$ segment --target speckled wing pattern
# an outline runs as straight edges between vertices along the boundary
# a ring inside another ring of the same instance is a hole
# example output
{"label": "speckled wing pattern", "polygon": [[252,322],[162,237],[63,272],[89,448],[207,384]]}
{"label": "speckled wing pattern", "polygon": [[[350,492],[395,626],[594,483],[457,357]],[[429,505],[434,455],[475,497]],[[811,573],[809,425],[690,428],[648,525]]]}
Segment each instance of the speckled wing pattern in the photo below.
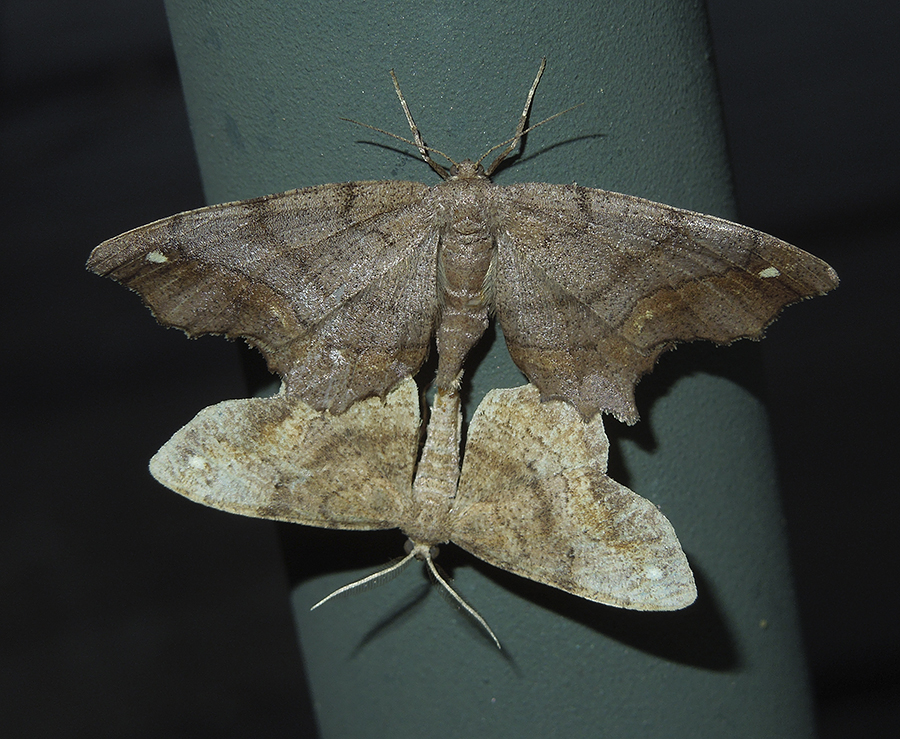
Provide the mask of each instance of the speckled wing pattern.
{"label": "speckled wing pattern", "polygon": [[[490,392],[472,418],[456,500],[448,499],[447,529],[438,544],[449,539],[483,560],[514,573],[600,603],[638,610],[672,610],[688,606],[696,596],[691,570],[670,523],[652,504],[605,475],[608,444],[600,417],[587,423],[572,406],[559,401],[542,403],[537,388],[530,386]],[[420,427],[417,389],[413,380],[405,380],[383,400],[369,397],[339,416],[277,397],[226,401],[203,410],[155,455],[149,468],[158,481],[193,501],[234,513],[335,529],[379,529],[412,527],[423,512],[412,489]],[[454,480],[458,471],[444,470]]]}
{"label": "speckled wing pattern", "polygon": [[[724,344],[743,337],[758,338],[785,305],[834,289],[838,277],[826,263],[787,243],[739,224],[627,195],[582,187],[533,183],[497,187],[471,162],[462,163],[463,172],[434,187],[403,181],[359,182],[327,185],[182,213],[126,233],[96,247],[87,266],[137,291],[162,323],[182,328],[190,335],[217,333],[244,338],[262,351],[271,369],[283,378],[288,399],[300,399],[318,409],[341,413],[357,400],[386,393],[403,378],[414,375],[424,361],[432,337],[442,320],[458,320],[448,310],[449,288],[464,291],[459,311],[474,311],[470,327],[443,340],[445,386],[459,374],[465,354],[487,325],[477,315],[495,312],[514,360],[545,398],[561,398],[575,405],[587,419],[601,410],[631,424],[638,419],[633,388],[662,352],[677,342],[705,339]],[[467,233],[480,235],[469,244]]]}
{"label": "speckled wing pattern", "polygon": [[547,61],[542,59],[512,140],[485,170],[479,161],[463,160],[448,170],[431,158],[392,71],[395,90],[422,158],[444,181],[432,187],[413,182],[377,181],[329,184],[177,214],[106,241],[92,252],[87,268],[136,290],[163,324],[179,327],[192,336],[210,332],[243,338],[261,350],[271,369],[282,377],[287,398],[338,414],[370,395],[382,396],[421,367],[435,332],[440,358],[435,385],[443,392],[456,388],[466,355],[486,329],[490,312],[498,316],[513,359],[545,399],[563,399],[575,405],[586,419],[605,411],[630,424],[638,419],[633,387],[663,351],[680,341],[705,339],[724,344],[742,337],[758,338],[785,305],[832,290],[839,283],[835,272],[821,260],[774,237],[728,221],[618,193],[576,186],[533,183],[497,187],[489,177],[522,141],[533,97]]}
{"label": "speckled wing pattern", "polygon": [[[571,185],[532,183],[497,187],[489,178],[526,135],[529,108],[545,66],[542,60],[513,137],[489,166],[466,159],[446,169],[431,158],[393,74],[394,86],[422,159],[445,180],[432,187],[415,182],[378,181],[329,184],[181,213],[110,239],[93,250],[87,267],[138,292],[160,322],[195,336],[210,333],[248,340],[284,382],[275,398],[227,401],[203,410],[155,455],[150,470],[161,483],[198,502],[236,513],[337,529],[402,528],[414,544],[408,558],[424,559],[440,582],[429,545],[450,540],[498,567],[597,602],[641,610],[681,609],[697,597],[692,574],[671,524],[654,506],[606,475],[608,444],[599,413],[607,412],[630,424],[638,420],[634,385],[674,343],[702,339],[722,344],[744,337],[756,339],[786,305],[836,288],[838,277],[825,262],[778,239],[735,223],[628,195]],[[497,317],[514,360],[533,385],[489,393],[473,417],[459,471],[460,383],[466,355],[484,333],[491,313]],[[418,389],[411,378],[422,366],[434,337],[439,354],[429,432],[422,450]]]}
{"label": "speckled wing pattern", "polygon": [[341,412],[357,399],[384,394],[398,382],[416,372],[426,357],[437,313],[436,284],[437,234],[421,201],[426,184],[388,181],[332,184],[190,211],[151,223],[104,242],[91,253],[87,268],[98,274],[108,276],[139,293],[161,323],[183,329],[190,337],[208,333],[244,338],[263,353],[271,370],[283,377],[289,399],[299,397],[317,409]]}
{"label": "speckled wing pattern", "polygon": [[837,286],[837,275],[825,262],[781,240],[739,224],[623,194],[575,186],[532,183],[502,187],[496,200],[499,224],[493,285],[495,310],[514,361],[547,398],[561,398],[573,403],[588,419],[601,410],[631,424],[638,419],[633,390],[641,376],[651,370],[660,353],[677,343],[702,339],[722,344],[741,338],[758,338],[785,306],[811,296],[823,294]]}
{"label": "speckled wing pattern", "polygon": [[586,423],[572,406],[561,401],[540,402],[538,388],[531,385],[489,392],[474,414],[468,435],[458,494],[454,505],[452,541],[478,557],[505,570],[602,604],[640,610],[674,610],[686,607],[696,599],[695,581],[672,525],[653,504],[606,475],[609,444],[600,415]]}

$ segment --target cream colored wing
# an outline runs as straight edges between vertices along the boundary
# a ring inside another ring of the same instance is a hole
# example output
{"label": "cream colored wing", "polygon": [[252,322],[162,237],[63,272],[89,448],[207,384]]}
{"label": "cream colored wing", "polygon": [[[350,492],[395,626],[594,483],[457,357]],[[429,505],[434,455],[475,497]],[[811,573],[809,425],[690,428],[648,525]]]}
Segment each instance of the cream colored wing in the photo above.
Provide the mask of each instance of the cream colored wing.
{"label": "cream colored wing", "polygon": [[586,423],[575,408],[561,401],[540,402],[538,390],[531,384],[520,388],[490,391],[477,410],[470,425],[458,494],[454,508],[451,540],[483,560],[514,573],[603,604],[639,610],[677,610],[691,604],[697,596],[692,572],[671,524],[652,503],[606,476],[608,443],[599,414]]}
{"label": "cream colored wing", "polygon": [[396,527],[411,490],[420,426],[418,391],[414,381],[406,379],[383,400],[375,397],[356,403],[338,417],[300,403],[290,403],[282,396],[225,401],[205,409],[166,443],[150,461],[150,471],[160,483],[194,501],[233,513],[337,529],[382,529]]}

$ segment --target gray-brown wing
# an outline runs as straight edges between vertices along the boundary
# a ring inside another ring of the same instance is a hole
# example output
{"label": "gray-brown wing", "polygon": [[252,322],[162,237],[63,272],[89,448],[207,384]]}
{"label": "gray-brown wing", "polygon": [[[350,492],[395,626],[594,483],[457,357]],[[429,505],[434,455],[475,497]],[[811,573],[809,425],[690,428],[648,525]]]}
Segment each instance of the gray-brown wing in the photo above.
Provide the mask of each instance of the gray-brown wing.
{"label": "gray-brown wing", "polygon": [[417,386],[407,378],[384,399],[370,398],[357,403],[338,416],[288,401],[282,396],[225,401],[203,410],[164,445],[150,461],[150,471],[160,483],[194,501],[232,513],[337,529],[382,529],[396,527],[411,490],[420,423]]}
{"label": "gray-brown wing", "polygon": [[638,419],[633,388],[642,375],[650,370],[661,352],[678,342],[705,339],[724,344],[743,337],[758,338],[783,307],[804,298],[826,293],[839,284],[834,270],[818,258],[773,237],[735,223],[621,194],[575,186],[527,184],[498,188],[499,233],[494,287],[496,310],[513,359],[545,397],[562,398],[574,404],[587,418],[602,410],[632,424]]}
{"label": "gray-brown wing", "polygon": [[596,602],[637,610],[678,610],[697,598],[693,575],[671,524],[653,504],[606,476],[608,444],[600,415],[586,423],[576,409],[561,401],[540,402],[538,389],[531,385],[513,389],[490,391],[478,408],[470,425],[454,514],[451,540],[485,561],[512,572]]}
{"label": "gray-brown wing", "polygon": [[420,203],[427,186],[415,182],[384,181],[332,184],[185,212],[128,232],[97,246],[89,258],[88,269],[110,277],[139,293],[161,323],[183,329],[191,336],[210,333],[243,338],[262,351],[271,369],[284,378],[289,398],[300,398],[320,410],[343,411],[358,398],[384,394],[402,378],[414,374],[426,356],[435,319],[437,235]]}

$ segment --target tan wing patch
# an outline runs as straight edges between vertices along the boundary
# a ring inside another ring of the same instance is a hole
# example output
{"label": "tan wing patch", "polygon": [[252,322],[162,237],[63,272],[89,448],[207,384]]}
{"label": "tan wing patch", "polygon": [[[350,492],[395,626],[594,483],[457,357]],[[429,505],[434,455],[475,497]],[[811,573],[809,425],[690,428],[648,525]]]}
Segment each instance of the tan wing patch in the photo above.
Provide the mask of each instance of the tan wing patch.
{"label": "tan wing patch", "polygon": [[161,484],[197,502],[234,513],[337,529],[380,529],[398,527],[410,493],[420,430],[417,386],[412,380],[405,380],[383,400],[371,397],[338,416],[288,401],[282,396],[226,401],[205,409],[169,440],[151,460],[150,471]]}
{"label": "tan wing patch", "polygon": [[475,555],[506,570],[600,603],[638,610],[673,610],[685,607],[697,598],[692,573],[671,524],[652,503],[606,476],[608,441],[599,416],[587,423],[570,405],[556,401],[541,403],[536,387],[527,386],[510,390],[492,390],[477,409],[469,431],[458,495],[454,507],[452,540]]}

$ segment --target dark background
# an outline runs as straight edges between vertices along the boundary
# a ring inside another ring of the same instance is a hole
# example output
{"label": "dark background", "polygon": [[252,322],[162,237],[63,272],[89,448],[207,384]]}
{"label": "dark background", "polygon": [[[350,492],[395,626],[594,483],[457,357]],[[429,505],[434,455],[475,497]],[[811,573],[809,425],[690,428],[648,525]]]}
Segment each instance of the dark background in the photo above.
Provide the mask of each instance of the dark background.
{"label": "dark background", "polygon": [[[188,343],[179,332],[160,330],[132,294],[83,272],[90,248],[121,231],[204,203],[161,1],[155,0],[31,1],[5,4],[2,9],[3,287],[0,297],[4,334],[3,516],[0,520],[0,711],[4,735],[21,737],[295,736],[311,725],[288,603],[287,585],[274,525],[213,512],[164,491],[146,473],[146,460],[197,408],[245,392],[235,345],[211,338]],[[894,473],[898,320],[894,281],[900,265],[900,143],[898,137],[900,6],[896,2],[710,0],[709,7],[742,222],[784,238],[831,262],[843,280],[838,292],[791,310],[763,343],[771,415],[821,737],[882,736],[900,725],[900,639],[896,624],[898,487]]]}

